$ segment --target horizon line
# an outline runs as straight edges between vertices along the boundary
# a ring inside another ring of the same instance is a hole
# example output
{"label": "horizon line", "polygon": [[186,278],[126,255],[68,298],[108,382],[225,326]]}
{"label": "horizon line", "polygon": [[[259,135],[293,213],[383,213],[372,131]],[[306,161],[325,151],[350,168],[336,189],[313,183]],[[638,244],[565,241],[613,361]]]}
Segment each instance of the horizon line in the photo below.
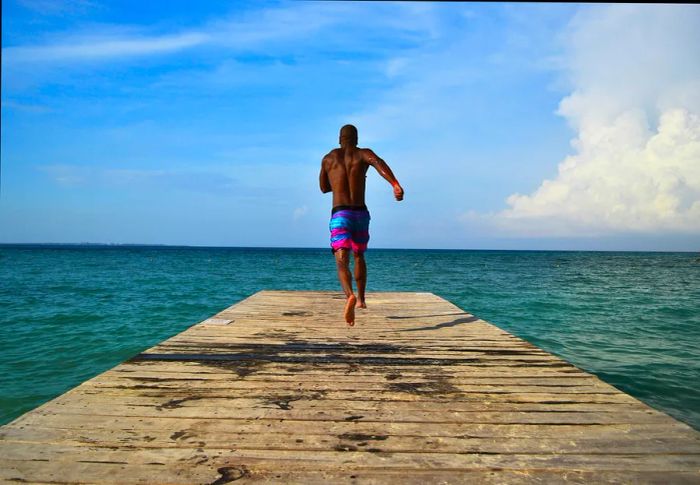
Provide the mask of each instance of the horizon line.
{"label": "horizon line", "polygon": [[[283,250],[287,249],[296,250],[330,250],[330,247],[292,246],[287,247],[273,246],[235,246],[176,244],[152,243],[104,243],[82,242],[14,242],[6,243],[0,242],[0,247],[15,246],[67,246],[102,247],[183,248],[214,249],[270,249]],[[415,247],[401,248],[375,247],[368,249],[369,253],[374,250],[419,251],[489,251],[510,252],[514,251],[523,252],[589,252],[612,253],[700,253],[700,250],[658,250],[612,249],[520,249],[488,248],[421,248]]]}

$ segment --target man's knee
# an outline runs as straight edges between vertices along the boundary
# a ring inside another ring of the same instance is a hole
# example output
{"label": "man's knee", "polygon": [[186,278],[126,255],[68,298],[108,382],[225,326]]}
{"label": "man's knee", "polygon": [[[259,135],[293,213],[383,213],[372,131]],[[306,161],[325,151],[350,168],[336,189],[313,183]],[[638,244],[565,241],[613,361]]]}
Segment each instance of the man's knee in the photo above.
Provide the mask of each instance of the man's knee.
{"label": "man's knee", "polygon": [[353,253],[354,257],[355,265],[356,268],[361,269],[365,268],[366,264],[364,256],[362,253]]}
{"label": "man's knee", "polygon": [[338,266],[347,267],[349,264],[348,250],[344,249],[339,249],[335,252],[335,256],[336,262]]}

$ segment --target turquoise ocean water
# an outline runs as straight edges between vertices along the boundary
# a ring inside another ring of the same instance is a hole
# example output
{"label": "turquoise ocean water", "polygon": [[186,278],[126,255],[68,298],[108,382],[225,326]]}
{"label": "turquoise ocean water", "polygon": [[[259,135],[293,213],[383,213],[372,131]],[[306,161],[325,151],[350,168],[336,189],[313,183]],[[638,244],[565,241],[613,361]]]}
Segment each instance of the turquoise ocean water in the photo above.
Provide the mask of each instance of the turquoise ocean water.
{"label": "turquoise ocean water", "polygon": [[[700,255],[689,253],[655,253],[393,250],[371,249],[367,254],[370,291],[432,291],[462,308],[564,358],[626,392],[700,429]],[[77,246],[0,246],[0,425],[261,289],[338,289],[333,258],[328,249],[273,249]],[[339,320],[339,333],[347,331]]]}

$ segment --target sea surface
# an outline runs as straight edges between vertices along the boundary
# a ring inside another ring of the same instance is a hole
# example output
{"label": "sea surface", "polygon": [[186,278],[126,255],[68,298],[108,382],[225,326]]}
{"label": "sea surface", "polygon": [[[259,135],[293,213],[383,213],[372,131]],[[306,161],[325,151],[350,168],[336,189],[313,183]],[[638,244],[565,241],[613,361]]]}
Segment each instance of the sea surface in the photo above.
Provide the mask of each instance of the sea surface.
{"label": "sea surface", "polygon": [[[369,249],[366,257],[368,264],[368,291],[427,291],[442,296],[462,308],[565,359],[652,406],[700,429],[700,255],[696,253],[642,253],[604,252],[394,250]],[[334,261],[329,249],[292,249],[91,246],[0,246],[0,425],[8,421],[261,289],[338,290]],[[339,331],[346,332],[339,318]]]}

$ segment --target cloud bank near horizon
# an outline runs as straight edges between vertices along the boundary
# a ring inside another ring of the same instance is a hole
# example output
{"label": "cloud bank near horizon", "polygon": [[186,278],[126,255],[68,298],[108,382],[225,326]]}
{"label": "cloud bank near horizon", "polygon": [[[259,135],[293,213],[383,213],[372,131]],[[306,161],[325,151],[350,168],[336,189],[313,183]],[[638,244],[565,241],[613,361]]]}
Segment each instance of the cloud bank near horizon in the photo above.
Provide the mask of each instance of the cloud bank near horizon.
{"label": "cloud bank near horizon", "polygon": [[471,213],[464,218],[469,221],[480,220],[504,233],[527,236],[596,236],[619,233],[658,233],[663,231],[700,234],[700,59],[692,46],[700,45],[700,11],[698,7],[616,5],[583,9],[573,18],[565,34],[566,49],[562,66],[572,86],[572,92],[561,101],[558,112],[577,133],[571,144],[575,151],[560,163],[555,177],[544,180],[536,190],[527,195],[515,193],[507,198],[508,209],[489,215]]}

